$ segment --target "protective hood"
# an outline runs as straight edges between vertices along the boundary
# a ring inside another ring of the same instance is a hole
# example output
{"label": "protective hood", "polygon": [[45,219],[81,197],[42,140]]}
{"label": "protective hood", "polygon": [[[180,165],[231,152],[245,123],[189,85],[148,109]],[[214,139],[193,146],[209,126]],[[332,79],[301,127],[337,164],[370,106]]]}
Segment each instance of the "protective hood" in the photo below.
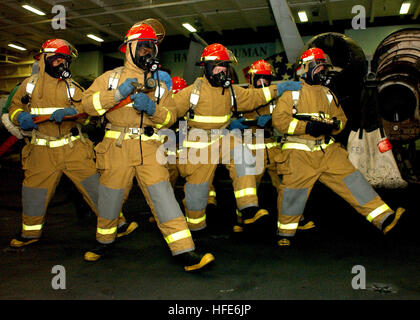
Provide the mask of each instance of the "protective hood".
{"label": "protective hood", "polygon": [[[157,58],[158,49],[157,45],[150,41],[133,41],[127,44],[127,49],[125,53],[126,55],[126,59],[131,61],[134,66],[146,72],[153,71],[157,70],[159,66],[159,61],[158,63]],[[143,49],[151,50],[152,52],[151,54],[149,53],[143,56],[138,55],[136,52]]]}
{"label": "protective hood", "polygon": [[[125,58],[123,74],[121,76],[121,84],[124,79],[129,78],[137,78],[140,83],[143,83],[144,81],[145,76],[151,77],[150,72],[146,72],[142,69],[136,66],[136,65],[132,59],[129,50],[127,50],[126,50],[125,54]],[[133,50],[134,51],[136,47],[137,41],[135,41],[131,46],[131,50]],[[128,46],[127,45],[127,49],[130,47]],[[134,57],[134,53],[133,51],[133,55]]]}
{"label": "protective hood", "polygon": [[38,66],[39,68],[39,77],[37,81],[38,93],[38,97],[40,100],[44,96],[44,92],[46,94],[53,92],[56,92],[58,84],[60,80],[56,78],[54,78],[47,74],[45,70],[46,68],[44,56],[47,58],[54,55],[53,53],[50,53],[46,54],[42,54],[39,60]]}

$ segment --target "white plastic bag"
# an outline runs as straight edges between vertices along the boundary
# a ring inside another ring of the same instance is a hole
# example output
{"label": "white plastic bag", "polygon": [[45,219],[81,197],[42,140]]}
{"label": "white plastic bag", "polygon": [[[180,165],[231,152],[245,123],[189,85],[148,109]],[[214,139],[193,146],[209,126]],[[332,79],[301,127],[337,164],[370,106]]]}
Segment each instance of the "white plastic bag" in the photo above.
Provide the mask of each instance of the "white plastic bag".
{"label": "white plastic bag", "polygon": [[[388,188],[386,189],[403,188],[409,184],[404,180],[403,180],[392,152],[392,147],[385,148],[380,148],[383,144],[390,146],[389,142],[385,136],[381,134],[381,127],[370,132],[363,129],[358,129],[357,131],[351,131],[348,139],[347,150],[349,154],[349,159],[352,163],[365,177],[372,186],[376,188]],[[363,132],[360,134],[360,130]]]}

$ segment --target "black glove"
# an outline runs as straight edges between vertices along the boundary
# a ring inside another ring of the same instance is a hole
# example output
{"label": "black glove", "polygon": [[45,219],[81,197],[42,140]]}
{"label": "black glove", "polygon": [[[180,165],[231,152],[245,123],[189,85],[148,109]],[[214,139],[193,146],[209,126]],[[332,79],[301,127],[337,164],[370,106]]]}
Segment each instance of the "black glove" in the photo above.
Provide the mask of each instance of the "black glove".
{"label": "black glove", "polygon": [[310,135],[314,137],[318,137],[322,135],[330,135],[332,131],[332,126],[324,123],[318,122],[308,122],[305,129],[305,133]]}

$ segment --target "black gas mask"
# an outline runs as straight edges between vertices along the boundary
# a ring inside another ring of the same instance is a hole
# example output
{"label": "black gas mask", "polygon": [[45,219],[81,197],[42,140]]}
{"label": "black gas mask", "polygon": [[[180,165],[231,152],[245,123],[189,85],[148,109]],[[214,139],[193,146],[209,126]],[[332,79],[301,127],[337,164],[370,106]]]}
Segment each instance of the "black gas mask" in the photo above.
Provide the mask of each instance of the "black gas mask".
{"label": "black gas mask", "polygon": [[[206,77],[212,86],[217,87],[229,88],[232,84],[232,78],[230,72],[229,63],[227,62],[206,62],[204,66],[204,72]],[[223,71],[213,75],[213,71],[216,66],[221,66],[226,67],[226,72]]]}
{"label": "black gas mask", "polygon": [[[270,85],[273,77],[270,75],[259,74],[255,74],[252,78],[252,83],[251,83],[254,88],[260,88],[265,87]],[[266,80],[267,83],[263,85],[263,80]],[[261,81],[259,82],[257,81],[261,79]]]}
{"label": "black gas mask", "polygon": [[318,75],[317,80],[322,86],[329,87],[331,85],[333,78],[333,74],[327,71],[326,72],[322,72]]}
{"label": "black gas mask", "polygon": [[153,72],[157,70],[159,66],[159,62],[156,58],[157,54],[157,47],[154,42],[150,41],[137,41],[134,57],[131,48],[131,42],[129,45],[129,49],[132,60],[136,66],[140,68],[145,71]]}
{"label": "black gas mask", "polygon": [[330,65],[322,61],[311,61],[309,64],[308,71],[305,76],[304,79],[308,84],[313,85],[319,85],[328,86],[331,82],[332,77],[329,75],[328,70],[330,66]]}
{"label": "black gas mask", "polygon": [[[70,56],[60,54],[56,54],[48,57],[46,55],[44,58],[45,65],[45,69],[46,73],[50,75],[52,77],[58,79],[67,79],[72,77],[71,73],[69,68],[72,60]],[[66,60],[65,61],[55,66],[53,66],[53,62],[58,58],[62,58]]]}

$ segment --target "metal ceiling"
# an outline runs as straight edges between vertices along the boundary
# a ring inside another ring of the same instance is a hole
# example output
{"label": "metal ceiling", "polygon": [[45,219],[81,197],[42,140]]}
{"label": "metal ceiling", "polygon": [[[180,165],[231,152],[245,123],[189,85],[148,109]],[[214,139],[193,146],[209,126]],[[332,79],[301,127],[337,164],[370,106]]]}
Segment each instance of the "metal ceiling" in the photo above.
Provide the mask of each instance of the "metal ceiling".
{"label": "metal ceiling", "polygon": [[[189,32],[182,27],[182,23],[188,22],[198,29],[199,34],[214,33],[224,38],[232,30],[249,29],[256,33],[262,28],[268,28],[273,27],[278,33],[276,24],[269,0],[132,0],[128,1],[110,0],[35,0],[31,1],[15,0],[2,0],[0,4],[0,51],[18,55],[22,53],[8,47],[8,43],[20,43],[32,52],[38,51],[40,46],[46,39],[59,37],[67,40],[77,46],[91,44],[99,47],[100,44],[86,37],[89,32],[102,37],[106,43],[118,42],[122,40],[129,27],[137,21],[150,17],[159,19],[166,28],[167,37],[176,36],[181,36],[189,37]],[[287,0],[298,27],[322,23],[332,27],[339,21],[352,19],[355,15],[352,11],[353,6],[360,5],[365,7],[368,22],[372,23],[379,17],[395,17],[398,25],[399,11],[402,0]],[[65,6],[66,14],[66,28],[56,30],[52,29],[52,20],[58,13],[51,13],[55,5]],[[414,21],[418,20],[420,9],[420,0],[411,0],[411,8],[405,18]],[[29,4],[45,12],[46,16],[40,16],[22,8],[22,4]],[[310,22],[304,24],[300,23],[296,13],[301,10],[306,10]]]}

